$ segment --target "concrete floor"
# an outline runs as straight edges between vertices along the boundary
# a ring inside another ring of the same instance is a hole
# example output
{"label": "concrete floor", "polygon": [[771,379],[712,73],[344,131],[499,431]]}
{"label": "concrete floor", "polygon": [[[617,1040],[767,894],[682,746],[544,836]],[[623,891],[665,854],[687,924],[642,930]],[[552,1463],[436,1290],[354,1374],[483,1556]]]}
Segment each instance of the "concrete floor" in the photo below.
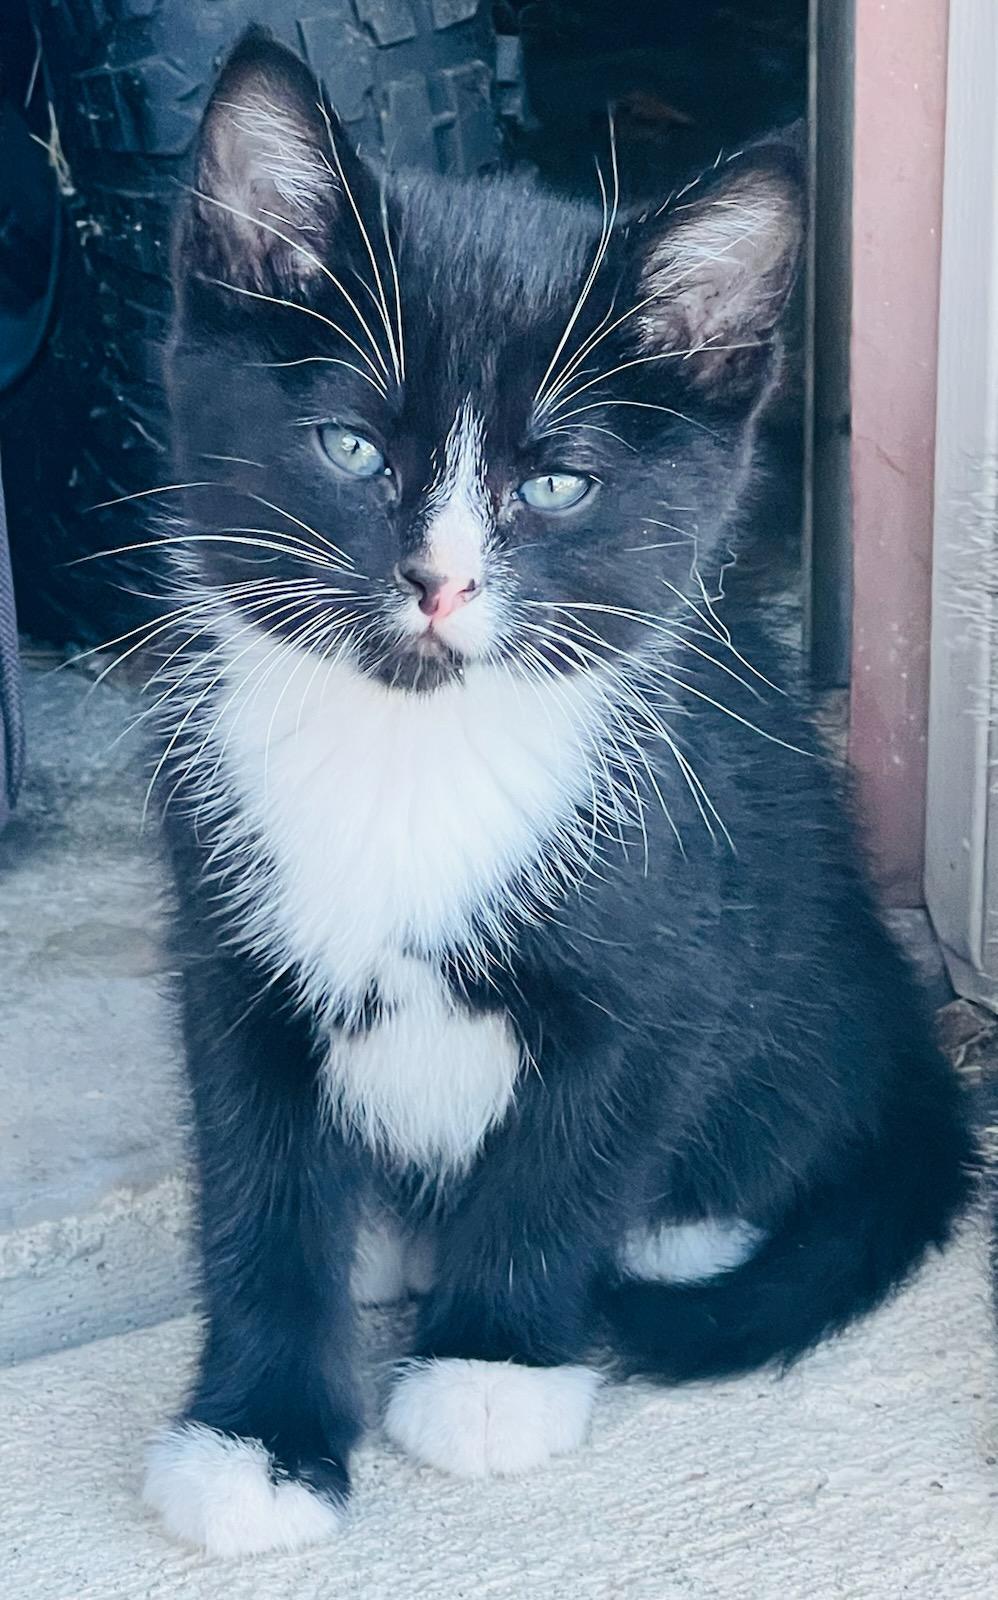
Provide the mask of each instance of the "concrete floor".
{"label": "concrete floor", "polygon": [[767,1375],[671,1392],[634,1384],[603,1394],[588,1447],[531,1478],[486,1484],[455,1481],[409,1464],[374,1430],[358,1456],[354,1509],[337,1541],[294,1557],[268,1556],[225,1565],[168,1541],[138,1503],[142,1439],[178,1402],[195,1335],[189,1320],[121,1336],[19,1366],[0,1378],[0,1482],[0,1586],[6,1595],[59,1600],[315,1600],[354,1595],[378,1600],[840,1600],[981,1600],[994,1595],[998,1561],[998,1381],[980,1239],[970,1236],[891,1306],[781,1379]]}
{"label": "concrete floor", "polygon": [[[998,1565],[998,1381],[982,1244],[973,1232],[884,1313],[816,1354],[784,1381],[765,1376],[673,1393],[631,1384],[602,1397],[590,1447],[535,1478],[485,1487],[447,1481],[402,1460],[375,1427],[358,1458],[356,1509],[340,1542],[295,1558],[261,1558],[230,1569],[167,1543],[137,1501],[142,1439],[178,1403],[196,1335],[191,1307],[182,1127],[185,1113],[161,932],[161,873],[152,841],[139,830],[144,784],[137,742],[114,743],[136,709],[135,691],[110,681],[92,693],[85,677],[37,662],[28,675],[30,779],[17,820],[0,841],[0,1354],[17,1365],[0,1375],[0,1593],[50,1600],[164,1600],[168,1596],[304,1600],[348,1590],[400,1600],[455,1600],[464,1596],[549,1600],[829,1600],[903,1596],[964,1600],[993,1593]],[[397,1345],[397,1328],[374,1325],[376,1369]]]}
{"label": "concrete floor", "polygon": [[186,1219],[181,1171],[183,1101],[161,939],[161,871],[155,853],[155,828],[140,832],[144,783],[141,743],[134,735],[115,743],[138,710],[135,690],[109,681],[95,688],[79,670],[54,671],[49,659],[28,665],[27,679],[28,778],[15,816],[0,841],[0,1364],[175,1314],[191,1304],[184,1269]]}

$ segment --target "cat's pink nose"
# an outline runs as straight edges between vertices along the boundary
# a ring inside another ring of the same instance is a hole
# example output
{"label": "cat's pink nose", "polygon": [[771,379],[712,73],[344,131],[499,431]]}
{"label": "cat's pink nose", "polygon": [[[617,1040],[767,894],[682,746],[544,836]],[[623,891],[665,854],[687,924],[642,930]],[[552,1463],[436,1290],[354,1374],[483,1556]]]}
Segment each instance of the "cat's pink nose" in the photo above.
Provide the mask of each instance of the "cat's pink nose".
{"label": "cat's pink nose", "polygon": [[420,609],[433,620],[441,620],[451,614],[469,601],[475,595],[478,586],[474,580],[467,582],[462,579],[447,579],[436,589],[431,587],[424,592],[419,601]]}
{"label": "cat's pink nose", "polygon": [[405,592],[416,595],[420,610],[432,621],[442,621],[478,594],[480,584],[474,579],[447,577],[426,563],[412,561],[395,569],[396,584]]}

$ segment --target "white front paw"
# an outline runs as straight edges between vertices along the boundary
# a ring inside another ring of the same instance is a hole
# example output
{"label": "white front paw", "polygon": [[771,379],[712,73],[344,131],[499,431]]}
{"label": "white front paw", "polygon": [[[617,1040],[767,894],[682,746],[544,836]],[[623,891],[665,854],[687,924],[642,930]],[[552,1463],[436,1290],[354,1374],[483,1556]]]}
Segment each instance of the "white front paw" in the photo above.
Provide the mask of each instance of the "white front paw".
{"label": "white front paw", "polygon": [[578,1448],[585,1440],[595,1396],[601,1380],[598,1374],[582,1366],[535,1368],[506,1363],[450,1359],[414,1364],[397,1380],[386,1412],[386,1428],[390,1438],[414,1458],[450,1474],[471,1478],[521,1474],[543,1465],[552,1457]]}
{"label": "white front paw", "polygon": [[330,1538],[340,1530],[343,1507],[302,1483],[276,1473],[269,1453],[261,1441],[231,1436],[199,1423],[184,1422],[165,1430],[150,1446],[142,1498],[158,1513],[168,1532],[215,1555],[230,1558],[272,1550],[291,1552]]}

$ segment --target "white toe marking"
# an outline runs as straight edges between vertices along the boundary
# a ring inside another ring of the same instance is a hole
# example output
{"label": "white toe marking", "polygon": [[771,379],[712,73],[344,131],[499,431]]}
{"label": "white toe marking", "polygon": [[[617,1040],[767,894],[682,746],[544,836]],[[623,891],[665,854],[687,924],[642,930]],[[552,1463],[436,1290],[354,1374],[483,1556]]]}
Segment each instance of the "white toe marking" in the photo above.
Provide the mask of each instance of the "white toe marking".
{"label": "white toe marking", "polygon": [[653,1230],[637,1229],[627,1236],[621,1254],[621,1264],[630,1273],[639,1278],[681,1283],[703,1281],[740,1265],[753,1254],[765,1236],[763,1231],[740,1219],[727,1218],[677,1225],[666,1225]]}
{"label": "white toe marking", "polygon": [[544,1464],[553,1456],[577,1449],[586,1437],[591,1411],[602,1378],[581,1365],[537,1369],[506,1363],[449,1359],[416,1364],[397,1381],[386,1412],[386,1428],[390,1438],[415,1459],[457,1476],[471,1478],[524,1473]]}
{"label": "white toe marking", "polygon": [[333,1537],[341,1527],[342,1511],[332,1503],[294,1480],[272,1481],[270,1455],[260,1440],[236,1439],[199,1423],[183,1423],[165,1430],[149,1447],[143,1495],[145,1502],[159,1514],[169,1533],[224,1558],[275,1550],[290,1552]]}

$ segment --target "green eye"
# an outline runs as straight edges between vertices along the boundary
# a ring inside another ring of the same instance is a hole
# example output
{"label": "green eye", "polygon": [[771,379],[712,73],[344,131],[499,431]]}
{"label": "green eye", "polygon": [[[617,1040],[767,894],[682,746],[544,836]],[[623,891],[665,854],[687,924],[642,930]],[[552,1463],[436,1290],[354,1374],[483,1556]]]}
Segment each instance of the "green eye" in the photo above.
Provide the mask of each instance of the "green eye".
{"label": "green eye", "polygon": [[577,505],[588,495],[592,487],[593,480],[584,475],[571,473],[548,473],[525,480],[518,490],[519,497],[532,508],[541,511],[561,511]]}
{"label": "green eye", "polygon": [[342,471],[358,479],[370,478],[383,470],[385,466],[385,459],[382,453],[373,443],[351,429],[334,423],[328,423],[319,427],[318,434],[323,451],[330,461]]}

